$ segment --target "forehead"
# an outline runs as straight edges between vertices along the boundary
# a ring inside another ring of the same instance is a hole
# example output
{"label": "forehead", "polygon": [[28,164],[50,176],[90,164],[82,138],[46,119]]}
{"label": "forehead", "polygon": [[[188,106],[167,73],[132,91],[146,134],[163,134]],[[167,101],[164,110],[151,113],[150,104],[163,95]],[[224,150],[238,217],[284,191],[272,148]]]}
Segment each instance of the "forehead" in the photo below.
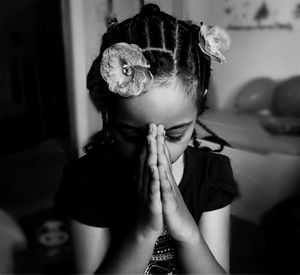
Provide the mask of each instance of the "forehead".
{"label": "forehead", "polygon": [[133,124],[133,125],[142,127],[150,123],[162,124],[167,128],[175,125],[179,123],[189,121],[196,118],[197,109],[192,99],[183,91],[183,87],[174,81],[174,82],[166,87],[155,86],[151,88],[145,93],[137,97],[125,98],[120,98],[116,99],[113,109],[113,115],[115,120]]}

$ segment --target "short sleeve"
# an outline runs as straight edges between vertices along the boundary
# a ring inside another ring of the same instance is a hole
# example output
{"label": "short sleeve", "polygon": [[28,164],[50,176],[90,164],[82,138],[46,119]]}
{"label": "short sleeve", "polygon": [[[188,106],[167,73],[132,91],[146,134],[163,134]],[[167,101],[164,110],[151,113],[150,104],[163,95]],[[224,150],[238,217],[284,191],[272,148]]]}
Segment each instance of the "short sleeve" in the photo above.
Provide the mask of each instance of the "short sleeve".
{"label": "short sleeve", "polygon": [[231,203],[238,195],[238,187],[233,175],[232,167],[231,166],[230,160],[227,156],[216,154],[211,164],[209,172],[209,179],[208,194],[207,201],[205,206],[204,211],[210,211],[222,208]]}
{"label": "short sleeve", "polygon": [[82,160],[75,160],[77,161],[72,161],[67,164],[64,169],[61,182],[60,187],[55,196],[55,205],[58,211],[59,211],[73,219],[88,225],[98,227],[107,227],[109,224],[109,216],[106,197],[107,197],[106,191],[103,187],[101,188],[100,182],[93,175],[92,168]]}

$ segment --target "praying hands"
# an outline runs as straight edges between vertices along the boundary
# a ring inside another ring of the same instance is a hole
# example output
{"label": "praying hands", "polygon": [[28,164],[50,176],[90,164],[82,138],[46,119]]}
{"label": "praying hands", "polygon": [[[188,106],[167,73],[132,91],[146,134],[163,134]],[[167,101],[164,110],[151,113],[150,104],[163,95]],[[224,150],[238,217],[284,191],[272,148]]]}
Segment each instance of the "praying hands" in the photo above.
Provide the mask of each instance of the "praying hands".
{"label": "praying hands", "polygon": [[173,175],[169,152],[165,138],[165,131],[163,125],[150,124],[149,131],[147,138],[147,147],[142,154],[140,160],[140,173],[139,177],[140,203],[141,203],[139,219],[141,228],[146,232],[156,232],[157,235],[161,233],[165,225],[171,237],[175,240],[182,243],[190,242],[196,239],[199,234],[198,226],[189,211],[183,199]]}

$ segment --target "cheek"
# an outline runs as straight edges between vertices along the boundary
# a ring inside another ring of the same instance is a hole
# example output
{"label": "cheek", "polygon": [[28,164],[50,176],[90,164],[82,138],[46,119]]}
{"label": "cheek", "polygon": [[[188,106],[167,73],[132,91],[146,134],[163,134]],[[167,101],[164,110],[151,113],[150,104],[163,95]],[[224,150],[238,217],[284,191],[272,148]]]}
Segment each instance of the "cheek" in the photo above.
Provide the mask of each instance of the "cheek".
{"label": "cheek", "polygon": [[190,137],[176,143],[168,142],[167,141],[167,146],[169,150],[171,158],[171,163],[174,163],[184,152],[190,141]]}
{"label": "cheek", "polygon": [[171,158],[171,162],[174,163],[184,152],[191,140],[194,127],[194,125],[193,124],[187,132],[186,132],[185,136],[181,141],[177,142],[171,142],[167,141],[167,146],[169,150]]}

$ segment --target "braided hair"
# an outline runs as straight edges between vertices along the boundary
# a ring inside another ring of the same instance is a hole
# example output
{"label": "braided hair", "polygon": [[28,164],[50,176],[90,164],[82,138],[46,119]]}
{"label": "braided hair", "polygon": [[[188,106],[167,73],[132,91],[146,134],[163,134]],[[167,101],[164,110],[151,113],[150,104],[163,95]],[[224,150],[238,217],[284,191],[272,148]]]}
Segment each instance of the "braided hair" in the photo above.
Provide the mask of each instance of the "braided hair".
{"label": "braided hair", "polygon": [[108,144],[110,140],[109,118],[108,115],[109,105],[115,95],[108,90],[107,84],[100,75],[100,64],[104,50],[116,43],[122,42],[138,45],[141,49],[150,66],[150,70],[154,78],[162,83],[166,83],[175,77],[181,80],[186,87],[185,91],[194,101],[197,107],[198,115],[202,114],[206,108],[205,104],[211,69],[211,59],[200,50],[198,38],[200,27],[189,22],[178,20],[174,17],[161,11],[157,5],[153,4],[146,4],[138,14],[133,17],[118,23],[116,21],[108,27],[107,31],[103,36],[99,54],[92,64],[87,77],[87,87],[90,92],[90,96],[97,110],[101,111],[103,120],[103,128],[98,138]]}

